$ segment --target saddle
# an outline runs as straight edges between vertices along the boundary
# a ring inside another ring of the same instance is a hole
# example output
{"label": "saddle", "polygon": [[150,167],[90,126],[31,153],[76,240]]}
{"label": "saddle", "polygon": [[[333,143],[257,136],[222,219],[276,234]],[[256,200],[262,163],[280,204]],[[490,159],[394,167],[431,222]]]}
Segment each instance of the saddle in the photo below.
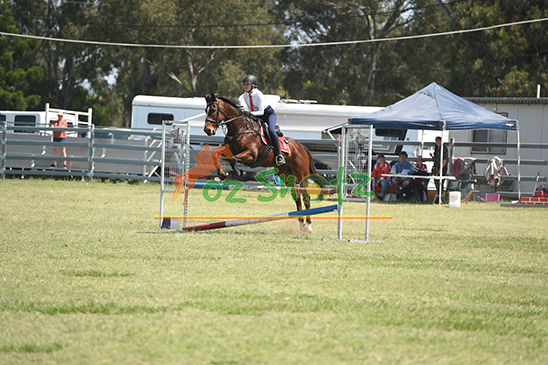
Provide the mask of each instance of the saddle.
{"label": "saddle", "polygon": [[[267,132],[268,130],[266,123],[261,123],[260,134],[262,143],[268,146],[272,146],[273,142],[270,137],[270,133]],[[278,125],[276,129],[276,130],[280,144],[280,150],[283,152],[288,153],[290,152],[289,145],[286,139],[283,135],[279,130]]]}
{"label": "saddle", "polygon": [[[259,166],[264,160],[268,154],[273,148],[272,142],[274,142],[270,140],[270,134],[267,127],[266,123],[261,123],[259,132],[261,141],[266,147],[256,161],[248,166],[252,168]],[[289,145],[285,137],[278,136],[279,139],[280,149],[282,152],[289,153],[290,151]]]}

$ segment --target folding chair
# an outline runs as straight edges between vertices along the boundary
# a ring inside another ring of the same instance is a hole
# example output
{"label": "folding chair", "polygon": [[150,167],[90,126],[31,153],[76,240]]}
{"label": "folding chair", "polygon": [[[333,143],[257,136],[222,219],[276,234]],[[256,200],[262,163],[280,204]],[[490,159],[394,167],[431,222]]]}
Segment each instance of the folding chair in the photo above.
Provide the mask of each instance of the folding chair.
{"label": "folding chair", "polygon": [[467,203],[470,198],[471,193],[469,190],[469,183],[471,182],[472,176],[470,173],[463,173],[458,176],[456,180],[449,180],[448,182],[447,191],[461,191],[461,198]]}

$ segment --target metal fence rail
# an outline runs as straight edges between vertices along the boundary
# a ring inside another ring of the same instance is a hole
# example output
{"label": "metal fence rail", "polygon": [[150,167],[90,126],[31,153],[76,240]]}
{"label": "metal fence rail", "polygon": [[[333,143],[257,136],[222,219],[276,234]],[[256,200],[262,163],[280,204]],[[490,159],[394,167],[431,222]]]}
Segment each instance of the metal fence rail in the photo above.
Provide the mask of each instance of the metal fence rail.
{"label": "metal fence rail", "polygon": [[[0,126],[1,153],[0,158],[0,175],[3,180],[5,175],[75,177],[91,180],[94,178],[143,180],[160,182],[160,173],[162,162],[162,130],[141,130],[122,128],[104,128],[92,126],[85,128],[65,128],[13,126],[4,121]],[[306,140],[301,142],[326,147],[330,151],[313,154],[313,158],[330,162],[330,168],[318,170],[323,174],[336,174],[338,140]],[[224,136],[191,136],[191,163],[193,164],[195,154],[199,153],[205,144],[213,146],[223,144]],[[70,130],[73,137],[67,137],[66,143],[52,142],[52,133],[54,131]],[[67,158],[53,157],[54,146],[65,146],[67,150]],[[56,161],[67,161],[67,169],[50,167]],[[257,173],[258,169],[243,167],[244,171]]]}
{"label": "metal fence rail", "polygon": [[[73,137],[68,137],[65,143],[53,142],[51,136],[54,130],[64,130],[60,128],[14,126],[5,121],[0,124],[0,172],[2,179],[7,175],[26,175],[72,177],[79,177],[90,180],[94,178],[160,181],[160,171],[162,160],[162,130],[141,130],[122,128],[104,128],[91,125],[87,127],[67,128]],[[298,140],[303,144],[313,150],[313,158],[326,163],[320,173],[334,177],[339,164],[340,144],[337,140]],[[519,165],[528,167],[529,173],[521,175],[520,182],[527,182],[530,186],[536,181],[544,183],[548,181],[548,160],[525,158],[519,160]],[[194,160],[194,155],[202,150],[202,146],[206,144],[213,146],[223,144],[224,136],[206,136],[196,135],[191,137],[191,165]],[[454,154],[455,147],[494,147],[517,148],[517,143],[488,143],[456,142],[452,139],[448,144],[450,161]],[[435,142],[399,141],[382,141],[377,144],[416,147],[420,153],[435,146]],[[485,179],[481,174],[491,156],[476,158],[477,173],[473,177],[481,186]],[[520,143],[521,150],[548,150],[548,143]],[[53,147],[57,146],[66,146],[68,155],[66,159],[53,157]],[[517,175],[501,176],[506,188],[512,187],[518,180]],[[50,168],[54,160],[67,160],[68,169]],[[503,160],[507,166],[516,166],[518,162],[517,158],[508,158]],[[386,160],[391,161],[397,160],[398,156],[386,154]],[[243,167],[251,176],[259,170]],[[511,195],[516,193],[510,191],[499,191],[503,195]],[[426,163],[433,160],[425,155]],[[413,162],[414,156],[410,155],[409,159]],[[492,191],[484,187],[485,192]],[[537,181],[537,171],[540,175]]]}
{"label": "metal fence rail", "polygon": [[[154,168],[161,165],[160,155],[162,147],[155,142],[156,138],[161,138],[161,133],[148,131],[113,128],[96,128],[93,124],[88,127],[68,128],[13,126],[4,121],[0,126],[1,149],[0,164],[0,172],[2,179],[7,175],[26,175],[72,177],[81,177],[90,180],[94,178],[125,179],[159,181],[161,177],[150,174]],[[72,137],[67,136],[65,143],[52,142],[52,131],[71,131]],[[67,151],[67,157],[53,156],[54,146],[64,146]],[[67,163],[67,168],[51,167],[54,161]],[[150,158],[154,153],[158,154],[158,158]],[[125,136],[125,139],[116,139],[117,136]]]}

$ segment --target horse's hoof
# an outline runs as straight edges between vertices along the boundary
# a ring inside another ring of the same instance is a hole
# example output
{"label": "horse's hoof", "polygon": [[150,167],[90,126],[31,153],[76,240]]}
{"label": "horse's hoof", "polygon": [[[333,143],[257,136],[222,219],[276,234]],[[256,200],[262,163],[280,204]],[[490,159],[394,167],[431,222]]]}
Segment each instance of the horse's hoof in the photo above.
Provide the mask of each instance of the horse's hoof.
{"label": "horse's hoof", "polygon": [[311,224],[306,223],[302,223],[301,226],[301,231],[305,233],[313,233],[313,231],[311,225]]}
{"label": "horse's hoof", "polygon": [[231,171],[230,171],[229,175],[231,179],[237,180],[241,175],[241,171],[239,169],[235,169]]}

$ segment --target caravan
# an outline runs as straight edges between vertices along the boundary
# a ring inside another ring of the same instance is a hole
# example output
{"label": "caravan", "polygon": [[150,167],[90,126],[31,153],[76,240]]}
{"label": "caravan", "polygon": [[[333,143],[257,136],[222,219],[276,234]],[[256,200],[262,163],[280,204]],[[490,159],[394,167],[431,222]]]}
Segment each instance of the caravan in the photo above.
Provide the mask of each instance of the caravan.
{"label": "caravan", "polygon": [[[300,140],[304,139],[308,140],[331,139],[325,131],[332,127],[346,123],[349,117],[364,115],[380,109],[376,107],[329,105],[317,104],[313,101],[284,100],[275,95],[265,95],[268,103],[275,109],[278,120],[278,124],[284,135]],[[203,130],[205,119],[206,102],[204,97],[182,98],[138,95],[134,99],[132,105],[132,111],[131,128],[150,130],[161,128],[163,120],[173,121],[190,120],[191,130],[191,136],[205,136]]]}
{"label": "caravan", "polygon": [[[324,105],[308,100],[294,100],[282,99],[276,95],[265,95],[267,101],[276,111],[279,126],[284,135],[300,140],[310,140],[335,139],[340,132],[342,125],[347,123],[349,118],[365,115],[381,109],[381,107],[334,105]],[[206,103],[204,97],[185,98],[139,95],[133,99],[132,105],[131,128],[136,129],[149,130],[160,129],[163,121],[174,121],[189,120],[191,127],[191,135],[195,137],[204,137],[203,126],[204,128]],[[374,139],[380,141],[434,141],[434,136],[425,135],[420,131],[409,131],[398,129],[377,129],[375,133]],[[398,153],[402,146],[390,148],[378,145],[379,152],[388,153]],[[414,151],[408,152],[412,156]]]}
{"label": "caravan", "polygon": [[[349,118],[361,116],[380,110],[382,107],[336,105],[324,105],[308,100],[292,100],[282,99],[276,95],[265,95],[269,104],[275,109],[277,116],[277,123],[284,135],[298,140],[309,148],[314,153],[323,155],[319,159],[333,167],[337,165],[337,144],[333,143],[340,136],[341,126],[348,123]],[[191,144],[222,144],[222,136],[207,137],[203,132],[206,104],[204,97],[184,98],[138,95],[134,98],[132,105],[131,129],[160,130],[163,120],[172,121],[189,120],[190,124]],[[377,154],[381,152],[396,159],[398,154],[402,150],[406,150],[411,159],[421,153],[426,157],[428,150],[422,149],[416,145],[430,142],[432,146],[435,138],[439,133],[427,131],[392,129],[376,129],[374,133],[374,150]],[[365,136],[357,134],[355,138],[358,143]]]}

